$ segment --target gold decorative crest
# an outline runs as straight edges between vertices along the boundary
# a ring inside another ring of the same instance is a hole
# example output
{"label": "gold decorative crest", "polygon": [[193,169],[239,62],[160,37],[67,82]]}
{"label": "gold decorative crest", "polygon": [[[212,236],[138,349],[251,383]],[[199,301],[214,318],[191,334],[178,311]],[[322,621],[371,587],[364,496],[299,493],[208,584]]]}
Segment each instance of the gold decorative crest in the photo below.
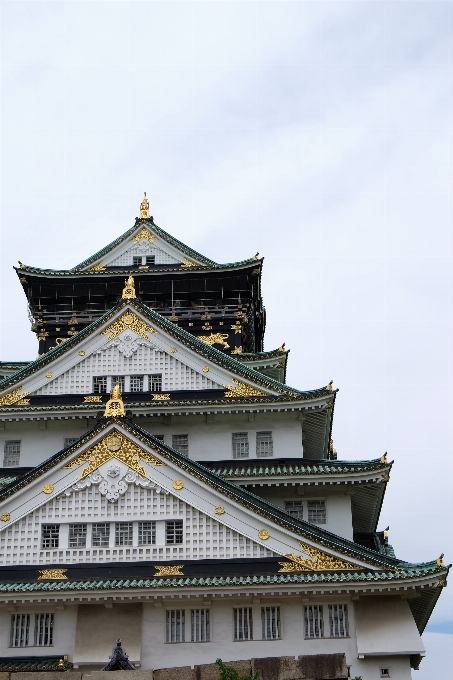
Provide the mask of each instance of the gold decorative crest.
{"label": "gold decorative crest", "polygon": [[175,353],[177,352],[177,348],[176,347],[172,347],[170,350],[171,353]]}
{"label": "gold decorative crest", "polygon": [[49,483],[44,485],[42,490],[45,494],[49,494],[53,492],[54,491],[54,487],[53,485]]}
{"label": "gold decorative crest", "polygon": [[82,350],[77,353],[81,356],[85,356],[85,351]]}
{"label": "gold decorative crest", "polygon": [[39,571],[40,575],[37,580],[67,580],[68,578],[66,574],[67,569],[41,569],[37,571]]}
{"label": "gold decorative crest", "polygon": [[18,406],[23,405],[29,405],[30,403],[30,399],[21,399],[14,405]]}
{"label": "gold decorative crest", "polygon": [[235,331],[235,334],[239,333],[239,335],[242,331],[242,326],[239,321],[238,319],[235,323],[236,324],[231,325],[231,329]]}
{"label": "gold decorative crest", "polygon": [[242,354],[242,346],[237,346],[239,347],[235,347],[234,350],[231,351],[231,354],[234,355]]}
{"label": "gold decorative crest", "polygon": [[211,346],[217,344],[222,345],[226,349],[230,347],[226,341],[228,338],[228,334],[212,333],[208,336],[198,336],[198,339]]}
{"label": "gold decorative crest", "polygon": [[160,566],[154,565],[156,570],[155,576],[176,576],[174,575],[182,576],[185,574],[181,571],[185,565],[164,565]]}
{"label": "gold decorative crest", "polygon": [[122,299],[131,299],[136,298],[135,285],[133,277],[131,273],[126,281],[125,279],[125,286],[122,293]]}
{"label": "gold decorative crest", "polygon": [[89,396],[84,396],[84,403],[103,403],[102,401],[102,397],[99,395],[87,395]]}
{"label": "gold decorative crest", "polygon": [[121,390],[117,381],[114,387],[111,392],[110,397],[106,404],[104,414],[105,417],[120,416],[124,416],[125,414],[124,404],[121,395]]}
{"label": "gold decorative crest", "polygon": [[232,378],[234,385],[224,385],[228,390],[224,396],[227,397],[256,396],[267,396],[267,393],[257,388],[250,385],[244,383],[234,378]]}
{"label": "gold decorative crest", "polygon": [[270,535],[270,533],[265,529],[263,529],[258,531],[258,535],[259,539],[264,540],[265,540],[269,539]]}
{"label": "gold decorative crest", "polygon": [[181,490],[183,487],[184,489],[184,484],[182,480],[175,480],[172,485],[175,490]]}
{"label": "gold decorative crest", "polygon": [[203,366],[202,368],[202,372],[206,373],[209,372],[209,367],[207,366]]}
{"label": "gold decorative crest", "polygon": [[156,240],[156,236],[150,233],[147,228],[142,228],[133,238],[133,242],[137,243],[141,240],[145,239],[152,243]]}
{"label": "gold decorative crest", "polygon": [[53,377],[53,373],[51,372],[47,372],[46,374],[46,378],[50,379],[51,378]]}
{"label": "gold decorative crest", "polygon": [[140,219],[148,219],[150,215],[149,214],[149,202],[146,196],[146,192],[144,192],[144,197],[140,205],[140,211],[139,215]]}
{"label": "gold decorative crest", "polygon": [[4,513],[0,516],[0,520],[4,522],[10,521],[11,517],[10,513]]}
{"label": "gold decorative crest", "polygon": [[156,333],[158,332],[141,319],[133,312],[127,311],[109,326],[101,332],[102,336],[109,333],[108,341],[111,341],[126,329],[130,329],[146,340],[149,340],[148,333]]}
{"label": "gold decorative crest", "polygon": [[166,393],[157,393],[152,395],[152,400],[155,401],[165,401],[170,399],[170,394]]}
{"label": "gold decorative crest", "polygon": [[16,403],[21,400],[25,397],[31,393],[29,392],[21,392],[23,386],[19,386],[10,392],[1,396],[0,397],[0,406],[8,406]]}
{"label": "gold decorative crest", "polygon": [[186,258],[183,261],[182,259],[181,266],[183,268],[187,268],[199,266],[194,262]]}
{"label": "gold decorative crest", "polygon": [[106,266],[101,262],[99,263],[94,265],[88,270],[91,271],[102,271],[106,269]]}
{"label": "gold decorative crest", "polygon": [[72,468],[83,463],[89,463],[81,472],[80,478],[82,479],[110,460],[115,458],[142,476],[147,477],[146,468],[140,464],[140,459],[158,466],[166,465],[152,454],[146,451],[127,438],[121,433],[115,429],[100,441],[93,446],[78,455],[63,467],[68,468]]}
{"label": "gold decorative crest", "polygon": [[225,511],[223,506],[217,506],[214,511],[216,515],[220,515],[225,514]]}
{"label": "gold decorative crest", "polygon": [[302,550],[310,556],[308,558],[292,553],[283,554],[290,562],[279,562],[281,568],[278,572],[326,571],[324,570],[356,570],[362,568],[350,562],[329,554],[319,549],[305,543],[299,540],[298,542]]}

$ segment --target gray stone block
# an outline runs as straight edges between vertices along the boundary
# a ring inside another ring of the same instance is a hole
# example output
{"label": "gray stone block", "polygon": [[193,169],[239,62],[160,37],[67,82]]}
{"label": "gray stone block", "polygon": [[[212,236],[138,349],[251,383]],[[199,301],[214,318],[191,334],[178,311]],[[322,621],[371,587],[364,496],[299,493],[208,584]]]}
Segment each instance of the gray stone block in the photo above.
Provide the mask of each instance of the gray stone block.
{"label": "gray stone block", "polygon": [[13,680],[62,680],[66,677],[66,680],[81,680],[82,676],[82,673],[78,671],[37,671],[35,672],[19,672],[11,673]]}
{"label": "gray stone block", "polygon": [[10,676],[10,673],[8,672],[0,672],[0,680],[9,680]]}
{"label": "gray stone block", "polygon": [[[83,680],[108,680],[113,672],[115,674],[111,676],[111,680],[135,680],[153,680],[153,672],[151,669],[147,670],[141,670],[139,669],[135,671],[120,670],[108,672],[106,671],[93,671],[90,675],[84,673]],[[60,680],[66,680],[65,678],[60,678]],[[73,680],[71,676],[71,678],[67,680]]]}
{"label": "gray stone block", "polygon": [[306,655],[298,657],[299,668],[304,674],[298,677],[316,680],[347,680],[348,673],[345,654],[321,654],[317,655]]}
{"label": "gray stone block", "polygon": [[195,672],[196,671],[189,666],[184,667],[168,668],[158,669],[153,671],[153,680],[196,680]]}

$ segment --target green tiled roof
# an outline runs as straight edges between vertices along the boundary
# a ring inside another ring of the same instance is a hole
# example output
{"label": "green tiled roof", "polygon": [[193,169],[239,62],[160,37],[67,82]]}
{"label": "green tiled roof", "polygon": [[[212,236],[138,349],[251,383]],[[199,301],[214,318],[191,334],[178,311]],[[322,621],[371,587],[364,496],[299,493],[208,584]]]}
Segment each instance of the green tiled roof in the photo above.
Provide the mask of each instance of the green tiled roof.
{"label": "green tiled roof", "polygon": [[279,348],[273,350],[253,353],[244,353],[237,355],[237,361],[252,361],[263,360],[271,358],[281,358],[282,360],[286,360],[290,350],[281,351]]}
{"label": "green tiled roof", "polygon": [[73,668],[73,664],[60,656],[26,656],[24,657],[0,657],[0,672],[13,672],[60,671],[68,671]]}
{"label": "green tiled roof", "polygon": [[303,462],[299,459],[296,459],[293,465],[287,460],[281,464],[271,462],[267,463],[247,463],[236,466],[223,463],[210,462],[209,468],[221,477],[252,477],[275,476],[306,475],[323,474],[349,474],[353,472],[367,472],[386,468],[393,463],[382,463],[380,459],[376,459],[367,461],[311,461]]}

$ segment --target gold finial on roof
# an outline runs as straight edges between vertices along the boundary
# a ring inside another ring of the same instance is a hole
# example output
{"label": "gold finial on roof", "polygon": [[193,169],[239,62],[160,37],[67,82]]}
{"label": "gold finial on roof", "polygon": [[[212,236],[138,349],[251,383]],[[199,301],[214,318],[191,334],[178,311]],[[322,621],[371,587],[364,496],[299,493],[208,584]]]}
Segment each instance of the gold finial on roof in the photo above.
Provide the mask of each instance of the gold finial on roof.
{"label": "gold finial on roof", "polygon": [[144,192],[144,197],[140,205],[140,211],[139,215],[140,219],[147,219],[150,217],[149,212],[149,202],[146,196],[146,192]]}
{"label": "gold finial on roof", "polygon": [[385,454],[380,458],[380,462],[384,464],[386,464],[388,463],[387,456],[387,452],[385,452]]}
{"label": "gold finial on roof", "polygon": [[442,567],[444,566],[444,562],[443,559],[444,557],[444,553],[441,554],[441,555],[436,561],[437,566]]}
{"label": "gold finial on roof", "polygon": [[127,299],[136,298],[135,285],[134,280],[132,274],[130,274],[128,279],[126,280],[125,281],[125,286],[122,293],[122,297],[123,299]]}
{"label": "gold finial on roof", "polygon": [[389,529],[389,525],[383,532],[384,538],[387,538],[388,537]]}
{"label": "gold finial on roof", "polygon": [[118,416],[125,416],[124,404],[121,397],[121,391],[118,382],[116,383],[112,391],[111,390],[110,398],[106,404],[104,415],[105,417]]}
{"label": "gold finial on roof", "polygon": [[333,381],[332,379],[326,387],[327,390],[329,391],[333,391]]}
{"label": "gold finial on roof", "polygon": [[285,348],[285,343],[286,345],[285,341],[278,349],[278,351],[282,353],[286,351]]}

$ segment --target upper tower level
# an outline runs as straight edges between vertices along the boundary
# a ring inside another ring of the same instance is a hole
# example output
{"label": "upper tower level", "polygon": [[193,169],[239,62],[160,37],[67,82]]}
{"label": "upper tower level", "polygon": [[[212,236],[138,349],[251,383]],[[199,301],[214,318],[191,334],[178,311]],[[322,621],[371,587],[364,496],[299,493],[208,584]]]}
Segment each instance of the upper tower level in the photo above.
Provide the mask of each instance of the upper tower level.
{"label": "upper tower level", "polygon": [[157,226],[149,212],[149,202],[145,195],[133,227],[101,250],[70,270],[45,270],[22,264],[16,270],[28,300],[30,312],[33,318],[32,329],[38,336],[40,355],[71,337],[112,308],[121,297],[125,279],[131,272],[134,276],[137,297],[145,304],[176,324],[213,346],[231,354],[262,352],[265,323],[265,313],[261,296],[261,275],[263,260],[256,255],[241,262],[218,264],[188,247]]}

